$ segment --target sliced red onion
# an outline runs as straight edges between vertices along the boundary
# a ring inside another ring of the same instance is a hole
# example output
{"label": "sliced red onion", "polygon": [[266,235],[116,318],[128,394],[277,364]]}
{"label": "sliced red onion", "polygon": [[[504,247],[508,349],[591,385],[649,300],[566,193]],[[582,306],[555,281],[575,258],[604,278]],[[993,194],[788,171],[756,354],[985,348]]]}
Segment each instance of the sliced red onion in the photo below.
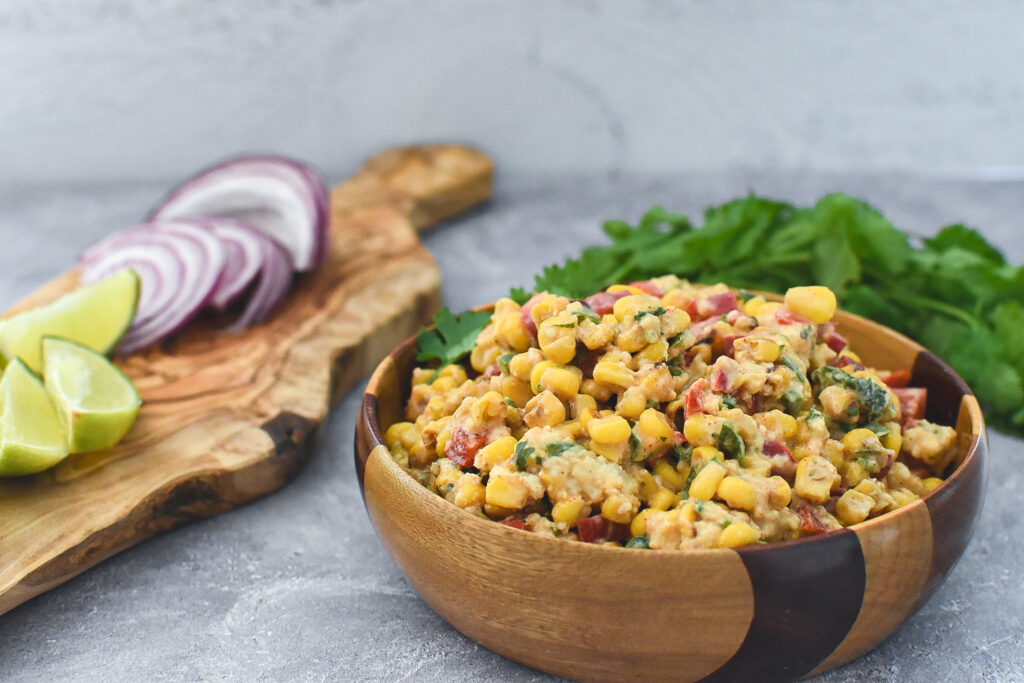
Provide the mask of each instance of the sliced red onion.
{"label": "sliced red onion", "polygon": [[265,234],[253,227],[232,219],[212,218],[201,220],[209,231],[220,240],[225,250],[226,261],[220,278],[209,298],[208,305],[217,310],[222,311],[232,304],[246,289],[260,272],[263,265],[264,242],[272,241]]}
{"label": "sliced red onion", "polygon": [[262,265],[258,283],[239,319],[225,331],[235,332],[262,321],[271,315],[287,293],[292,283],[293,265],[290,255],[282,246],[270,239],[263,239],[260,243]]}
{"label": "sliced red onion", "polygon": [[305,271],[317,266],[326,256],[328,243],[328,192],[325,183],[317,173],[302,163],[282,157],[269,155],[241,157],[223,162],[199,173],[177,187],[152,213],[151,220],[202,217],[234,218],[258,228],[277,241],[290,253],[295,269]]}
{"label": "sliced red onion", "polygon": [[145,224],[114,234],[89,249],[83,256],[81,263],[81,276],[84,282],[93,282],[116,270],[133,266],[140,275],[142,292],[135,323],[117,348],[121,353],[128,353],[149,346],[181,328],[204,306],[218,282],[225,264],[225,251],[219,239],[206,228],[193,222],[179,220]]}

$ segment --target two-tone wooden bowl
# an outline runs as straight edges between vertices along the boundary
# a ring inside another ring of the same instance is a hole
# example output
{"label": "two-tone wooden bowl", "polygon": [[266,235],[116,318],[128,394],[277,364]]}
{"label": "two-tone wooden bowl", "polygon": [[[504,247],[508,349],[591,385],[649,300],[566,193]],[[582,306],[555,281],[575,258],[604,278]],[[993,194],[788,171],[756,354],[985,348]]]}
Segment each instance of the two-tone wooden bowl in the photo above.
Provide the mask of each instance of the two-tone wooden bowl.
{"label": "two-tone wooden bowl", "polygon": [[424,600],[459,631],[493,651],[532,667],[577,680],[790,680],[827,671],[871,650],[928,600],[940,586],[967,546],[982,504],[987,443],[980,405],[961,378],[935,355],[903,336],[860,317],[840,312],[839,328],[868,365],[884,369],[912,368],[914,386],[928,387],[927,419],[956,426],[960,437],[955,469],[941,486],[910,505],[852,527],[794,541],[704,551],[649,551],[575,543],[518,530],[470,515],[418,484],[392,460],[383,438],[388,426],[403,418],[415,355],[415,338],[405,342],[379,365],[370,381],[357,422],[355,459],[368,513],[386,548]]}

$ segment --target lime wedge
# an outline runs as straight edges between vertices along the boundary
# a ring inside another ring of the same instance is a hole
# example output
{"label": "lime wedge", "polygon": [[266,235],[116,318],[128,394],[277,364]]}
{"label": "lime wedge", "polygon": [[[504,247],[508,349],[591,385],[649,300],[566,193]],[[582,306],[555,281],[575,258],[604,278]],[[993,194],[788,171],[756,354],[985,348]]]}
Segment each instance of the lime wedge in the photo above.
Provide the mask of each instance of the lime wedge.
{"label": "lime wedge", "polygon": [[41,382],[18,358],[7,366],[0,383],[0,476],[19,476],[39,472],[53,466],[68,455],[67,430],[54,405]]}
{"label": "lime wedge", "polygon": [[45,336],[42,344],[46,387],[69,433],[70,452],[74,453],[108,448],[119,442],[136,420],[142,402],[133,383],[104,356],[87,347],[68,340]]}
{"label": "lime wedge", "polygon": [[0,322],[0,351],[7,363],[19,356],[36,374],[42,374],[42,360],[41,341],[44,336],[58,336],[78,342],[102,353],[111,352],[129,328],[134,319],[140,292],[139,277],[133,270],[127,269],[118,272],[95,284],[80,287],[48,305],[27,311]]}

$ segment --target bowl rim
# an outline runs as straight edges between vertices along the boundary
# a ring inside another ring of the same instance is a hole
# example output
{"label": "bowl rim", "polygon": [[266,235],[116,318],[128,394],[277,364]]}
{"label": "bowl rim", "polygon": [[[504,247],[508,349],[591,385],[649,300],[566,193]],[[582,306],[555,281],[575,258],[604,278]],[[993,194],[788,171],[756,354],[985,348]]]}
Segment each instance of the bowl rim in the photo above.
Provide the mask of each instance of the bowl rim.
{"label": "bowl rim", "polygon": [[[974,406],[968,409],[970,419],[968,432],[971,437],[966,452],[952,473],[937,486],[909,504],[856,524],[809,536],[781,541],[763,542],[733,548],[649,549],[659,556],[680,554],[693,556],[734,552],[742,554],[758,554],[769,551],[796,548],[812,543],[826,542],[844,534],[885,525],[927,504],[926,500],[943,493],[957,482],[968,468],[971,461],[982,458],[981,441],[987,440],[985,419],[972,390],[953,368],[925,347],[895,330],[859,315],[837,309],[836,318],[847,318],[894,336],[919,354],[928,353],[944,372],[965,390],[960,400],[968,396],[974,399]],[[382,446],[388,453],[385,466],[404,485],[413,487],[416,497],[427,505],[439,505],[435,509],[443,514],[447,511],[461,513],[466,512],[431,491],[417,481],[391,457],[383,432],[376,403],[377,389],[389,364],[397,367],[397,357],[414,350],[418,340],[418,334],[414,334],[396,347],[375,368],[367,385],[356,422],[365,422],[375,442],[370,451]],[[552,547],[588,548],[579,552],[629,552],[638,557],[646,557],[646,553],[637,553],[635,548],[594,543],[567,543],[565,539],[516,528],[471,514],[465,514],[460,517],[470,524],[481,524],[480,528],[527,534],[532,538],[558,544]],[[494,307],[494,302],[472,308],[473,311],[488,310]],[[755,293],[781,300],[778,294],[746,290]],[[366,398],[373,396],[372,404]]]}

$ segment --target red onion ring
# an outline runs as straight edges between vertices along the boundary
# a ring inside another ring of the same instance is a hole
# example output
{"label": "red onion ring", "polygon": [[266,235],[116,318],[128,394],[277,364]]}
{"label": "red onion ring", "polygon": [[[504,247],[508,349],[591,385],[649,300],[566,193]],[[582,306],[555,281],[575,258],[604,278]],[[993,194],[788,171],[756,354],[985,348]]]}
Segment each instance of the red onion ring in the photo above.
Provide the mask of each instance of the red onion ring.
{"label": "red onion ring", "polygon": [[266,155],[240,157],[223,162],[200,172],[175,188],[151,214],[150,220],[204,217],[234,218],[258,228],[277,241],[290,253],[295,269],[302,271],[312,269],[326,258],[328,242],[328,190],[321,177],[308,166],[284,157]]}
{"label": "red onion ring", "polygon": [[270,239],[257,229],[233,219],[210,218],[201,220],[204,226],[220,240],[225,250],[226,259],[220,279],[209,298],[208,305],[216,310],[223,311],[236,301],[257,276],[263,267],[263,243]]}

